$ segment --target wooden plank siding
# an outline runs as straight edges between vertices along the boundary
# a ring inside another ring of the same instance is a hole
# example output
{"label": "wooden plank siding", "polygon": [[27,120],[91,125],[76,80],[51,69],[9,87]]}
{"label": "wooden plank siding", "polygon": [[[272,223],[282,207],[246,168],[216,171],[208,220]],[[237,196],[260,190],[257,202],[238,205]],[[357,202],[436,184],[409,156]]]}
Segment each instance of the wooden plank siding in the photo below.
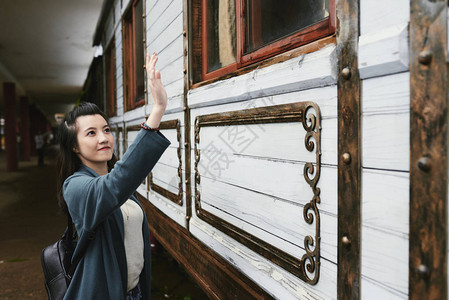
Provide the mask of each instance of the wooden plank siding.
{"label": "wooden plank siding", "polygon": [[408,294],[408,262],[409,218],[408,214],[409,196],[408,150],[409,138],[409,72],[362,80],[362,147],[363,151],[362,160],[362,223],[361,231],[362,235],[361,254],[361,299],[376,299],[379,295],[384,295],[386,299],[406,299]]}
{"label": "wooden plank siding", "polygon": [[408,293],[409,189],[409,127],[410,95],[408,66],[409,58],[408,42],[409,0],[383,1],[377,3],[362,1],[360,5],[360,30],[359,65],[362,82],[362,112],[361,116],[362,130],[362,156],[361,233],[361,299],[408,299]]}
{"label": "wooden plank siding", "polygon": [[[178,127],[169,126],[161,131],[172,143],[149,176],[137,190],[147,214],[152,232],[212,299],[422,299],[427,291],[436,299],[447,299],[449,242],[448,221],[447,114],[447,54],[448,32],[431,29],[449,26],[447,0],[383,0],[375,1],[337,0],[337,30],[334,35],[276,56],[218,79],[191,84],[198,53],[192,53],[202,41],[191,37],[192,23],[197,24],[200,16],[191,14],[191,0],[143,0],[145,4],[145,49],[147,53],[158,52],[158,64],[169,100],[162,122],[168,124],[178,119]],[[138,133],[138,126],[152,110],[152,94],[147,92],[145,106],[124,112],[123,87],[122,17],[131,0],[115,0],[105,22],[103,45],[115,38],[116,49],[117,115],[110,119],[117,148],[116,152],[120,158]],[[264,122],[239,124],[227,123],[196,126],[195,120],[215,120],[250,111],[269,110],[282,105],[289,106],[308,101],[315,103],[320,110],[320,159],[305,147],[306,130],[298,120],[281,123]],[[278,261],[280,256],[298,263],[305,253],[307,236],[312,236],[319,253],[319,277],[311,284],[306,282],[286,265]],[[430,25],[431,44],[441,50],[428,66],[417,61],[422,45],[419,16],[411,17],[422,11],[429,13],[439,6],[444,6],[435,17],[440,22]],[[433,153],[421,138],[428,128],[417,121],[428,116],[440,121],[428,135],[431,139],[440,138],[431,145],[438,149],[438,160],[431,165],[439,170],[437,177],[418,168],[417,162],[424,154]],[[320,200],[317,206],[319,213],[309,225],[304,218],[304,208],[316,194],[305,179],[306,163],[311,163],[320,176],[317,185]],[[439,258],[429,274],[421,270],[425,277],[419,277],[417,270],[429,244],[420,241],[419,228],[427,228]],[[427,188],[438,185],[439,195],[420,203],[418,188],[428,183]],[[418,79],[422,75],[440,82],[445,98]],[[424,225],[421,220],[429,208],[429,202],[438,203],[441,212],[433,211]],[[436,97],[420,100],[419,90],[425,90]],[[244,129],[247,135],[238,141],[236,135]],[[422,114],[429,105],[440,108]],[[198,203],[203,212],[213,219],[204,218],[198,210]],[[173,196],[181,195],[180,204],[172,200]]]}
{"label": "wooden plank siding", "polygon": [[[311,193],[304,180],[302,171],[306,160],[312,158],[305,148],[301,132],[305,130],[293,122],[284,124],[266,124],[246,125],[257,137],[248,147],[234,151],[218,138],[229,127],[205,127],[200,131],[198,149],[205,151],[211,142],[218,147],[214,150],[209,150],[209,154],[226,154],[232,162],[217,176],[206,175],[204,171],[205,166],[199,165],[201,176],[200,190],[205,207],[221,218],[248,232],[293,255],[299,257],[304,253],[304,236],[313,232],[313,227],[304,223],[301,207],[310,200]],[[313,101],[320,107],[322,118],[322,140],[326,145],[322,153],[323,163],[320,180],[327,182],[326,189],[319,185],[321,192],[320,215],[323,220],[321,227],[321,267],[326,270],[326,274],[320,273],[320,279],[316,286],[309,285],[257,254],[249,252],[242,246],[206,223],[193,214],[190,229],[194,235],[204,241],[234,264],[238,260],[240,269],[250,278],[259,272],[258,282],[277,298],[284,299],[300,298],[308,294],[319,299],[329,299],[336,298],[336,205],[337,201],[336,186],[337,121],[336,100],[336,86],[302,90],[298,84],[299,91],[285,89],[283,93],[261,97],[253,97],[248,100],[235,102],[231,97],[226,104],[212,105],[208,102],[191,109],[191,119],[217,112],[224,113],[230,111],[306,101]],[[264,93],[264,76],[254,76],[252,88]],[[209,89],[210,100],[221,96],[222,82]],[[192,89],[188,99],[196,102],[194,98],[203,94]],[[283,275],[278,278],[263,271],[270,270]],[[234,82],[245,80],[246,74]],[[295,67],[290,72],[297,72]],[[328,48],[322,52],[329,53]],[[277,66],[276,70],[284,67]],[[195,132],[192,124],[191,131]],[[268,72],[266,76],[273,75]]]}

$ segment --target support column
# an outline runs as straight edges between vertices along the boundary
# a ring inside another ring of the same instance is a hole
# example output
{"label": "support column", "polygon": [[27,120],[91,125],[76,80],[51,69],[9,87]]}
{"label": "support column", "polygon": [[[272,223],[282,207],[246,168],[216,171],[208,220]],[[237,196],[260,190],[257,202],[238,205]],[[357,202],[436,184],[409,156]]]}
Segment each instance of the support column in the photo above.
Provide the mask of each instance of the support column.
{"label": "support column", "polygon": [[447,268],[448,248],[447,244],[448,232],[447,218],[448,180],[448,90],[447,37],[447,16],[448,0],[410,0],[410,161],[410,223],[409,246],[409,299],[413,300],[424,299],[432,300],[447,299],[448,295]]}
{"label": "support column", "polygon": [[337,296],[339,300],[360,300],[361,259],[361,161],[360,86],[360,80],[358,66],[359,9],[359,0],[336,0],[338,27],[337,31],[338,79],[338,214],[338,255]]}
{"label": "support column", "polygon": [[6,159],[6,171],[9,172],[17,170],[18,166],[17,151],[16,121],[15,108],[15,84],[11,82],[3,82],[4,98],[4,108],[5,130],[5,137]]}
{"label": "support column", "polygon": [[29,106],[28,97],[25,96],[20,98],[20,111],[21,125],[20,132],[21,138],[22,160],[25,161],[30,161],[31,149],[30,123]]}

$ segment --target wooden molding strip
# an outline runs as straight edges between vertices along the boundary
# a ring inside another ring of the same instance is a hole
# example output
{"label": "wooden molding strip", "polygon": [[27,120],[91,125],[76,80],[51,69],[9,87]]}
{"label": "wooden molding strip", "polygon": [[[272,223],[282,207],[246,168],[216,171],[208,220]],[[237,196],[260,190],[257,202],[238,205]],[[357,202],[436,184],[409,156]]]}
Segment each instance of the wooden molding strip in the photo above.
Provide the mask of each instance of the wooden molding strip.
{"label": "wooden molding strip", "polygon": [[447,223],[448,179],[447,174],[448,102],[448,66],[446,62],[447,44],[447,13],[448,1],[410,0],[410,7],[410,113],[410,224],[409,247],[409,299],[447,299],[448,295],[447,288]]}
{"label": "wooden molding strip", "polygon": [[357,58],[359,30],[359,0],[337,0],[337,14],[338,26],[337,30],[338,82],[338,264],[337,289],[338,299],[360,299],[360,228],[361,224],[360,203],[361,165],[360,138],[361,134],[360,119],[360,82]]}

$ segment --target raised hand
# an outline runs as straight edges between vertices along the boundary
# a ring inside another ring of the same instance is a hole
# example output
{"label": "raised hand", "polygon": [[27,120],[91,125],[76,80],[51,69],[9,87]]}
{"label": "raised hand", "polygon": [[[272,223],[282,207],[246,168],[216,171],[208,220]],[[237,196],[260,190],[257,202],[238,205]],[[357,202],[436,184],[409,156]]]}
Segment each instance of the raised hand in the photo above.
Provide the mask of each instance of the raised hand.
{"label": "raised hand", "polygon": [[160,71],[156,69],[156,63],[158,59],[157,55],[154,51],[151,56],[147,53],[146,60],[146,69],[148,76],[148,83],[153,99],[154,109],[159,108],[163,108],[164,112],[167,104],[167,94],[164,86],[161,81],[161,76]]}

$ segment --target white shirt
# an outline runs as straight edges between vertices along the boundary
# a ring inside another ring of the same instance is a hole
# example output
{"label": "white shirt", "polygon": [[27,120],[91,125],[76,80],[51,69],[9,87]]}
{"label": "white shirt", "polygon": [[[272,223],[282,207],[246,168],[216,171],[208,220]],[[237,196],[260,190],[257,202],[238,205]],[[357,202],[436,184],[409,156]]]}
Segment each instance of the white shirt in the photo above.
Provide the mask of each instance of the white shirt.
{"label": "white shirt", "polygon": [[139,205],[135,201],[128,199],[120,208],[122,212],[124,223],[124,243],[127,261],[128,279],[127,287],[128,291],[134,288],[139,281],[139,277],[144,265],[144,247],[142,231],[143,212]]}
{"label": "white shirt", "polygon": [[43,148],[44,144],[44,136],[39,134],[35,136],[35,140],[36,148],[39,149]]}

